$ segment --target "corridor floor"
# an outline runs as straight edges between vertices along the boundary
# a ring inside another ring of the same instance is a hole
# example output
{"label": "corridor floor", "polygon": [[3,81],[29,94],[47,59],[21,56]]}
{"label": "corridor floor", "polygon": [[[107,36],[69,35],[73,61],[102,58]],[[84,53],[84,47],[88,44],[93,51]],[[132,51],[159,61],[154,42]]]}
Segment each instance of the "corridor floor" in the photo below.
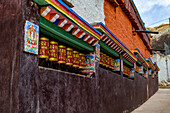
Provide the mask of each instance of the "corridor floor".
{"label": "corridor floor", "polygon": [[133,111],[132,113],[170,113],[170,89],[159,89],[157,93],[151,97],[151,98],[138,108]]}

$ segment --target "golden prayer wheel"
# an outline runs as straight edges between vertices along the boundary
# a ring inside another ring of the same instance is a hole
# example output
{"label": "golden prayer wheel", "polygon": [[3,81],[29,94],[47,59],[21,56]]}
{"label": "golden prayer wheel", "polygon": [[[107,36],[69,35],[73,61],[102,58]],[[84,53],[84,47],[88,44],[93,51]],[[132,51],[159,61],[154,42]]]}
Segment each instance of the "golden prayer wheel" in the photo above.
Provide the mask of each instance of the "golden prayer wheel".
{"label": "golden prayer wheel", "polygon": [[67,48],[66,51],[66,65],[73,65],[73,49],[71,48]]}
{"label": "golden prayer wheel", "polygon": [[58,61],[58,42],[52,41],[50,41],[50,45],[49,56],[49,61]]}
{"label": "golden prayer wheel", "polygon": [[138,72],[139,72],[139,66],[137,64],[136,67],[135,71]]}
{"label": "golden prayer wheel", "polygon": [[109,57],[109,68],[112,69],[112,59],[113,58]]}
{"label": "golden prayer wheel", "polygon": [[106,61],[107,63],[106,58],[106,54],[103,54],[103,66],[106,66]]}
{"label": "golden prayer wheel", "polygon": [[109,56],[106,55],[106,67],[109,67],[110,65],[110,60]]}
{"label": "golden prayer wheel", "polygon": [[59,54],[58,52],[59,56],[58,63],[62,63],[65,64],[66,62],[66,47],[62,45],[59,45]]}
{"label": "golden prayer wheel", "polygon": [[79,52],[77,51],[73,51],[73,67],[79,67]]}
{"label": "golden prayer wheel", "polygon": [[111,66],[112,64],[112,69],[114,69],[114,64],[115,62],[113,58],[112,57],[112,61]]}
{"label": "golden prayer wheel", "polygon": [[100,52],[100,64],[103,65],[103,54],[104,53]]}
{"label": "golden prayer wheel", "polygon": [[79,60],[80,58],[79,63],[79,67],[80,69],[84,69],[85,65],[85,55],[81,53],[79,55]]}
{"label": "golden prayer wheel", "polygon": [[39,41],[39,58],[49,58],[49,39],[45,37],[41,37]]}

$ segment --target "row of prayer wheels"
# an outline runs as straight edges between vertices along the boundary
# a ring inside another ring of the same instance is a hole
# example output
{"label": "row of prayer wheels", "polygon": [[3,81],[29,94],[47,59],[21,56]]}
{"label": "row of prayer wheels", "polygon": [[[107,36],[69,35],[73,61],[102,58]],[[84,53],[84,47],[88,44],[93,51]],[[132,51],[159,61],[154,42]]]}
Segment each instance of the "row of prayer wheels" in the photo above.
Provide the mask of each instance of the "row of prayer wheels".
{"label": "row of prayer wheels", "polygon": [[85,66],[85,55],[83,53],[79,53],[79,52],[72,49],[72,48],[61,45],[57,42],[53,40],[49,40],[49,39],[45,37],[41,37],[39,42],[39,52],[40,66],[51,67],[49,68],[59,69],[65,71],[74,71],[75,73],[79,73],[81,69],[82,70],[83,70]]}
{"label": "row of prayer wheels", "polygon": [[105,68],[113,70],[115,65],[114,66],[115,60],[113,58],[101,52],[100,53],[100,65]]}
{"label": "row of prayer wheels", "polygon": [[129,76],[131,71],[130,68],[126,67],[128,66],[123,65],[123,74]]}

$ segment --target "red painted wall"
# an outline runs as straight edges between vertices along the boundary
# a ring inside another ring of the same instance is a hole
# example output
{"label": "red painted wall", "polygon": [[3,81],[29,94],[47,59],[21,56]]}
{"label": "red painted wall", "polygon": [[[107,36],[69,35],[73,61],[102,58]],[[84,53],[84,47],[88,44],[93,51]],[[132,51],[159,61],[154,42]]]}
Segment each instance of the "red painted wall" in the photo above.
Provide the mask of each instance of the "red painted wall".
{"label": "red painted wall", "polygon": [[150,57],[150,53],[147,49],[146,51],[147,48],[142,40],[137,33],[134,37],[131,30],[134,29],[130,21],[127,16],[122,10],[118,5],[118,7],[114,7],[111,3],[106,0],[105,0],[104,5],[105,21],[106,28],[107,26],[115,36],[119,39],[131,50],[136,48],[140,48],[139,49],[141,52],[145,57],[145,58],[149,58]]}

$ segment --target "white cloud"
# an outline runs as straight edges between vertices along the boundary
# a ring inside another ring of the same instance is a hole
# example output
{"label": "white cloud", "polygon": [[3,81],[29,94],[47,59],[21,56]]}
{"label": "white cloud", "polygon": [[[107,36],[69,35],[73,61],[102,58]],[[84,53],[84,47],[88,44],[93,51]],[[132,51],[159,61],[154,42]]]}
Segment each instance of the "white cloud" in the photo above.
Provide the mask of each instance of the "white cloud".
{"label": "white cloud", "polygon": [[152,9],[155,5],[167,7],[170,5],[170,0],[134,0],[135,4],[136,5],[139,10],[140,8],[139,12],[141,13],[145,13],[144,12]]}
{"label": "white cloud", "polygon": [[155,22],[157,22],[166,18],[170,17],[170,0],[134,0],[134,2],[140,14],[142,19],[144,22],[145,24],[146,22],[146,26],[148,26],[154,23],[156,23],[157,24],[152,25],[153,26],[158,25],[163,23],[167,23],[168,21],[168,19],[159,23],[157,23]]}
{"label": "white cloud", "polygon": [[170,0],[157,0],[157,4],[161,5],[166,7],[170,5]]}

